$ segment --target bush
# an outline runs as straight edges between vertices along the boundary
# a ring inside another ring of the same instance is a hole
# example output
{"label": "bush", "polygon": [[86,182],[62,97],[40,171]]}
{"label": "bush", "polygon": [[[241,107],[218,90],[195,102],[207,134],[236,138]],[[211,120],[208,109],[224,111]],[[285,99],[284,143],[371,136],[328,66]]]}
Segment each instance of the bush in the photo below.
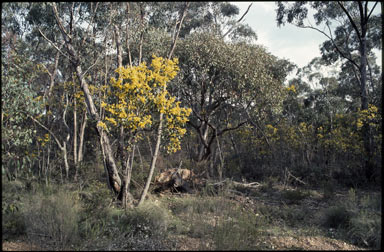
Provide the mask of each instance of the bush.
{"label": "bush", "polygon": [[25,226],[24,219],[22,213],[22,204],[20,196],[23,192],[24,186],[22,182],[17,180],[15,181],[9,181],[2,175],[2,233],[4,238],[25,234]]}
{"label": "bush", "polygon": [[327,209],[326,209],[324,218],[323,222],[323,226],[327,228],[347,228],[349,225],[353,216],[352,212],[347,210],[345,206],[333,206]]}
{"label": "bush", "polygon": [[158,206],[153,203],[149,202],[144,202],[141,206],[131,209],[122,217],[120,221],[120,225],[124,228],[128,228],[127,232],[135,236],[153,237],[151,236],[161,237],[165,235],[168,228],[169,222],[170,217],[166,209]]}
{"label": "bush", "polygon": [[9,238],[7,237],[17,236],[25,234],[25,230],[26,228],[23,216],[21,210],[20,212],[19,204],[15,203],[13,203],[7,204],[7,203],[3,201],[2,212],[2,230],[3,238]]}
{"label": "bush", "polygon": [[287,201],[288,204],[296,204],[298,203],[305,198],[309,196],[309,192],[308,191],[298,190],[287,190],[282,193],[283,198]]}
{"label": "bush", "polygon": [[215,250],[242,250],[257,249],[254,244],[257,244],[257,240],[261,232],[262,227],[265,225],[265,221],[262,217],[258,217],[258,216],[251,213],[245,213],[238,209],[233,208],[231,212],[223,218],[213,230],[213,239],[215,246]]}
{"label": "bush", "polygon": [[35,238],[35,236],[49,238],[59,242],[60,245],[64,248],[71,243],[75,243],[77,239],[78,229],[78,214],[80,207],[78,202],[71,194],[59,190],[58,192],[45,196],[40,193],[33,195],[26,204],[24,211],[25,222],[27,227],[26,229],[28,236]]}
{"label": "bush", "polygon": [[356,217],[351,219],[348,234],[349,237],[352,241],[356,245],[369,247],[375,249],[380,249],[381,245],[381,216],[370,216],[367,212],[363,212]]}
{"label": "bush", "polygon": [[[348,236],[353,243],[360,246],[364,246],[369,247],[375,249],[379,249],[381,245],[381,194],[375,195],[367,195],[362,197],[360,201],[359,210],[357,210],[355,216],[351,219],[348,231]],[[357,207],[357,202],[356,198],[355,191],[350,190],[349,195],[349,199],[353,204],[348,204]]]}

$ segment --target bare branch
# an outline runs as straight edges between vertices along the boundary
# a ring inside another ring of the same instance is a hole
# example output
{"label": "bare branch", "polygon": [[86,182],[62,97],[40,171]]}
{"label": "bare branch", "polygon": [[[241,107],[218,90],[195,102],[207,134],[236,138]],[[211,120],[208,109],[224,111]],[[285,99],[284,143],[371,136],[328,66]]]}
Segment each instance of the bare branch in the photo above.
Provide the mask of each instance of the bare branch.
{"label": "bare branch", "polygon": [[332,44],[334,45],[336,49],[340,54],[341,56],[349,61],[355,66],[358,68],[359,68],[359,65],[353,60],[344,54],[337,45],[335,41],[332,38],[332,37],[327,34],[319,29],[315,27],[311,26],[303,26],[295,25],[298,27],[302,28],[306,28],[313,29],[321,33],[327,37],[327,38],[331,40]]}
{"label": "bare branch", "polygon": [[64,38],[67,42],[67,40],[71,41],[72,39],[72,38],[67,32],[64,27],[58,14],[57,7],[55,2],[53,2],[52,5],[56,20],[60,28],[60,29],[64,36]]}
{"label": "bare branch", "polygon": [[[251,3],[248,7],[246,11],[245,12],[241,17],[236,23],[240,23],[244,17],[245,17],[253,3]],[[223,38],[229,34],[230,33],[231,33],[235,26],[235,25],[233,26],[222,36]]]}
{"label": "bare branch", "polygon": [[346,14],[348,18],[351,23],[352,26],[356,32],[357,35],[360,42],[361,42],[361,36],[357,27],[354,21],[349,12],[348,12],[340,1],[338,1],[338,3],[339,5]]}
{"label": "bare branch", "polygon": [[179,21],[178,25],[178,29],[173,39],[173,43],[171,47],[171,49],[168,55],[168,59],[172,59],[171,58],[173,54],[174,49],[176,45],[177,41],[181,28],[182,24],[187,12],[187,10],[189,6],[190,2],[186,2],[186,3]]}
{"label": "bare branch", "polygon": [[38,30],[40,33],[44,38],[46,40],[56,48],[56,50],[57,50],[64,56],[68,59],[70,60],[70,57],[68,55],[61,51],[61,49],[53,42],[46,37],[42,31],[38,28]]}
{"label": "bare branch", "polygon": [[[367,23],[370,17],[378,2],[379,1],[376,1],[370,12],[367,17]],[[368,4],[368,1],[367,2]]]}
{"label": "bare branch", "polygon": [[50,133],[50,135],[54,138],[60,149],[63,149],[63,147],[60,143],[60,142],[52,131],[45,126],[36,119],[30,115],[27,116],[30,118],[38,124],[43,128]]}

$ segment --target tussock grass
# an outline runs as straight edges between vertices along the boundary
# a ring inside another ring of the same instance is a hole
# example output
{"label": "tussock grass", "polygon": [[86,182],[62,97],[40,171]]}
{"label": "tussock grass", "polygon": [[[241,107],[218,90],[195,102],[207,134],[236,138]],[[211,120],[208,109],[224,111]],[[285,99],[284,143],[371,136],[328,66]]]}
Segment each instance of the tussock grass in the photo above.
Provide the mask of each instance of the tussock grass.
{"label": "tussock grass", "polygon": [[77,242],[78,236],[78,222],[79,218],[80,204],[72,194],[65,191],[60,190],[50,195],[45,195],[40,192],[31,196],[24,207],[24,213],[26,228],[26,233],[33,239],[37,237],[39,238],[44,237],[58,242],[62,248],[64,248],[69,245]]}

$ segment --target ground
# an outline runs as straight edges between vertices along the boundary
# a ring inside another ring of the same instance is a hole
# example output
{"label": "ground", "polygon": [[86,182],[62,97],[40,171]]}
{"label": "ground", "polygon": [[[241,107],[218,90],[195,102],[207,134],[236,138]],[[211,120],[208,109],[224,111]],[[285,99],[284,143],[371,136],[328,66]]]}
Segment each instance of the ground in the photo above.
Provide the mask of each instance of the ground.
{"label": "ground", "polygon": [[[195,195],[185,194],[158,194],[150,196],[150,200],[162,207],[167,209],[172,216],[180,220],[181,226],[190,226],[184,231],[170,232],[165,239],[161,240],[162,249],[177,250],[212,250],[217,249],[217,244],[209,234],[210,228],[220,227],[218,223],[222,224],[224,219],[229,217],[219,211],[223,207],[223,212],[231,210],[225,206],[232,204],[242,211],[258,216],[263,215],[264,219],[270,218],[268,222],[258,234],[259,238],[254,240],[254,247],[269,250],[297,250],[363,250],[367,249],[352,244],[341,236],[336,234],[334,229],[319,228],[320,213],[336,202],[346,201],[350,192],[347,190],[335,191],[332,201],[324,199],[324,193],[320,190],[307,190],[304,197],[286,194],[291,189],[276,187],[265,190],[258,189],[256,193],[232,190],[232,192],[238,192],[219,196],[208,196],[201,198]],[[61,250],[51,246],[42,247],[40,242],[36,243],[29,241],[27,236],[2,242],[3,251],[16,251]],[[135,251],[134,247],[127,247],[127,242],[123,240],[110,242],[106,239],[103,244],[108,244],[108,250],[131,249]],[[196,207],[195,204],[201,202],[212,202],[218,198],[224,199],[209,206],[204,203]],[[199,222],[197,226],[190,223]],[[107,245],[99,245],[101,249]],[[93,250],[95,247],[87,248]],[[78,248],[75,250],[83,250]]]}

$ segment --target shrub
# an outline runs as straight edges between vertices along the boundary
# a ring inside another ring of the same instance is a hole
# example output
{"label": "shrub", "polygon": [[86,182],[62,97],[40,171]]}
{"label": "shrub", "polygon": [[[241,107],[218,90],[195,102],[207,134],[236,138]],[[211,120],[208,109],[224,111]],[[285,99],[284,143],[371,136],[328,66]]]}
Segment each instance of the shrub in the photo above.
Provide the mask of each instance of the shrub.
{"label": "shrub", "polygon": [[2,213],[2,230],[3,238],[6,238],[12,236],[17,236],[25,234],[25,230],[26,228],[23,216],[21,211],[20,210],[20,205],[12,202],[8,204],[4,201],[3,200]]}
{"label": "shrub", "polygon": [[347,210],[345,206],[333,206],[327,209],[326,209],[324,218],[323,222],[323,226],[329,228],[341,228],[339,227],[346,228],[350,223],[351,219],[353,215],[352,212]]}
{"label": "shrub", "polygon": [[265,223],[263,219],[251,213],[247,213],[243,212],[239,209],[234,209],[230,212],[228,212],[228,215],[221,219],[217,226],[213,229],[213,239],[215,246],[215,250],[242,250],[255,249],[255,245],[259,236],[261,228],[263,227]]}
{"label": "shrub", "polygon": [[298,190],[287,190],[282,193],[283,198],[287,201],[288,204],[296,204],[298,203],[305,198],[309,196],[309,192],[308,191]]}
{"label": "shrub", "polygon": [[165,235],[169,224],[169,219],[170,217],[166,209],[158,206],[153,203],[149,202],[144,202],[141,206],[128,210],[125,215],[121,217],[120,224],[124,227],[129,229],[124,231],[127,231],[134,236],[140,236],[149,237],[153,236],[160,237]]}
{"label": "shrub", "polygon": [[26,203],[24,214],[26,226],[28,236],[32,237],[36,236],[50,238],[58,242],[64,249],[68,244],[76,242],[78,230],[78,214],[80,207],[76,199],[70,194],[60,190],[52,195],[45,196],[40,193],[37,193],[31,197]]}
{"label": "shrub", "polygon": [[20,235],[25,234],[25,226],[24,219],[22,213],[22,203],[20,197],[23,194],[24,186],[22,182],[17,180],[15,181],[9,181],[2,175],[2,230],[3,238],[7,238],[11,236],[16,236]]}
{"label": "shrub", "polygon": [[[352,242],[356,244],[356,245],[369,247],[375,249],[379,249],[381,246],[381,200],[380,193],[376,195],[369,195],[363,196],[360,200],[359,210],[356,212],[355,216],[351,219],[348,231],[348,236]],[[356,196],[354,191],[350,190],[349,195],[349,200],[355,203],[355,208],[357,208],[357,203]]]}
{"label": "shrub", "polygon": [[372,216],[365,211],[364,211],[356,217],[351,219],[349,228],[348,232],[348,236],[352,241],[356,245],[369,247],[375,249],[380,249],[381,245],[381,216]]}

